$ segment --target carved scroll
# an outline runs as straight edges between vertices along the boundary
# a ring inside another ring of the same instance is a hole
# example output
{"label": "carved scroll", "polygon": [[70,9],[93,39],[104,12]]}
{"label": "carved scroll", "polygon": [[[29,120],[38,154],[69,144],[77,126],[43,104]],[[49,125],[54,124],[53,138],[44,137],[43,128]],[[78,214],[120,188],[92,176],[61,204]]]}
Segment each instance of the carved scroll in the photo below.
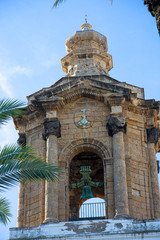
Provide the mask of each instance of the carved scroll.
{"label": "carved scroll", "polygon": [[44,140],[47,140],[47,137],[50,135],[54,135],[58,137],[58,138],[61,137],[61,126],[59,120],[55,120],[53,121],[45,121],[44,124],[43,134],[42,135]]}

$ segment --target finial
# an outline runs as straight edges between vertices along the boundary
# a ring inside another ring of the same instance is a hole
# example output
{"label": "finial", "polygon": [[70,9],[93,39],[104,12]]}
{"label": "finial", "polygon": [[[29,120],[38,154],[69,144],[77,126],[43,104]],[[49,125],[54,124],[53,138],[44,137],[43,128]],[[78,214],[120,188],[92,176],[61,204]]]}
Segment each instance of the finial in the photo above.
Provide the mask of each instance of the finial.
{"label": "finial", "polygon": [[87,15],[85,15],[85,22],[87,25]]}
{"label": "finial", "polygon": [[85,23],[81,26],[81,30],[84,31],[84,30],[88,30],[92,29],[92,27],[88,22],[87,15],[85,15]]}

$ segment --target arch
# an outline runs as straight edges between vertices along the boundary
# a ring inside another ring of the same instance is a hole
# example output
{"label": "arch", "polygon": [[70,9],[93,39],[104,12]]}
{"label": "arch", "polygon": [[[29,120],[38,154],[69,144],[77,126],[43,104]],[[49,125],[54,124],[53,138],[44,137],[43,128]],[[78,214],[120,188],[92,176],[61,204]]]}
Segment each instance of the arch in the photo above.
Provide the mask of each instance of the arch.
{"label": "arch", "polygon": [[[72,141],[65,145],[65,146],[59,156],[59,165],[60,167],[61,165],[64,170],[63,175],[64,182],[63,183],[65,186],[65,199],[67,199],[67,204],[65,209],[66,219],[70,219],[72,215],[70,211],[70,200],[69,187],[68,189],[69,183],[69,174],[70,164],[73,158],[77,155],[82,152],[90,152],[95,153],[101,158],[103,166],[104,172],[106,172],[106,164],[107,160],[111,160],[112,159],[112,155],[109,149],[100,141],[95,139],[89,138],[80,138],[82,139],[77,139]],[[77,216],[79,209],[79,203],[80,205],[84,202],[82,200],[81,204],[80,201],[77,206],[75,204],[75,208],[72,208],[73,216],[74,214]],[[106,186],[106,173],[104,176],[104,198],[107,203]],[[100,197],[97,194],[96,197]],[[107,213],[107,209],[106,209],[106,213]],[[105,215],[108,216],[107,214]],[[106,207],[107,208],[107,204]]]}
{"label": "arch", "polygon": [[104,162],[105,159],[111,159],[112,157],[112,155],[109,149],[101,142],[95,139],[87,138],[81,138],[83,139],[78,139],[73,141],[65,146],[62,151],[60,155],[59,160],[60,162],[65,160],[65,162],[69,164],[75,155],[79,154],[81,152],[90,151],[94,152],[100,156],[103,162]]}

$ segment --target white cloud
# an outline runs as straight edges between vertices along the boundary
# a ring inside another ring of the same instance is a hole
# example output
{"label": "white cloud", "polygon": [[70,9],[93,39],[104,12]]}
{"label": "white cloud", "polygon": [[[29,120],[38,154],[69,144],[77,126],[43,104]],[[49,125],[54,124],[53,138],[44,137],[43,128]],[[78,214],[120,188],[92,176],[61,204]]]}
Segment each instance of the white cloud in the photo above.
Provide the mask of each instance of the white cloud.
{"label": "white cloud", "polygon": [[6,125],[1,125],[0,130],[0,147],[2,147],[7,144],[16,143],[17,139],[18,139],[18,135],[16,130],[15,129],[14,124],[12,120],[10,120],[10,121],[5,124]]}
{"label": "white cloud", "polygon": [[5,74],[2,72],[0,72],[0,87],[3,91],[8,97],[13,98],[12,91],[11,92],[11,87],[8,83],[6,74]]}
{"label": "white cloud", "polygon": [[21,75],[29,76],[31,73],[32,72],[28,69],[24,67],[18,66],[20,65],[10,67],[10,66],[2,64],[1,66],[2,61],[0,61],[0,87],[4,94],[8,97],[13,98],[14,94],[13,95],[12,82],[12,77],[16,75],[23,74]]}
{"label": "white cloud", "polygon": [[27,76],[29,76],[31,73],[32,72],[28,69],[24,67],[19,66],[15,66],[9,69],[8,70],[8,75],[11,76],[15,74],[23,74]]}

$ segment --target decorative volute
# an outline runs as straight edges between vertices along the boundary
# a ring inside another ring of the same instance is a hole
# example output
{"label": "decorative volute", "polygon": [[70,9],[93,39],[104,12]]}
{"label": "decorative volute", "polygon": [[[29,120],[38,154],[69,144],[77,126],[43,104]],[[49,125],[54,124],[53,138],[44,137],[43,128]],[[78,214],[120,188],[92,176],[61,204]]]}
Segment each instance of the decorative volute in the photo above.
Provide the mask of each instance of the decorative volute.
{"label": "decorative volute", "polygon": [[105,75],[109,75],[108,72],[112,69],[113,65],[112,60],[112,56],[106,52],[108,51],[107,38],[103,35],[93,30],[91,25],[87,23],[87,19],[86,21],[81,27],[81,31],[78,31],[74,33],[71,37],[67,39],[65,43],[67,51],[67,55],[63,58],[61,59],[62,67],[63,71],[68,75],[66,76],[77,76],[105,74]]}

